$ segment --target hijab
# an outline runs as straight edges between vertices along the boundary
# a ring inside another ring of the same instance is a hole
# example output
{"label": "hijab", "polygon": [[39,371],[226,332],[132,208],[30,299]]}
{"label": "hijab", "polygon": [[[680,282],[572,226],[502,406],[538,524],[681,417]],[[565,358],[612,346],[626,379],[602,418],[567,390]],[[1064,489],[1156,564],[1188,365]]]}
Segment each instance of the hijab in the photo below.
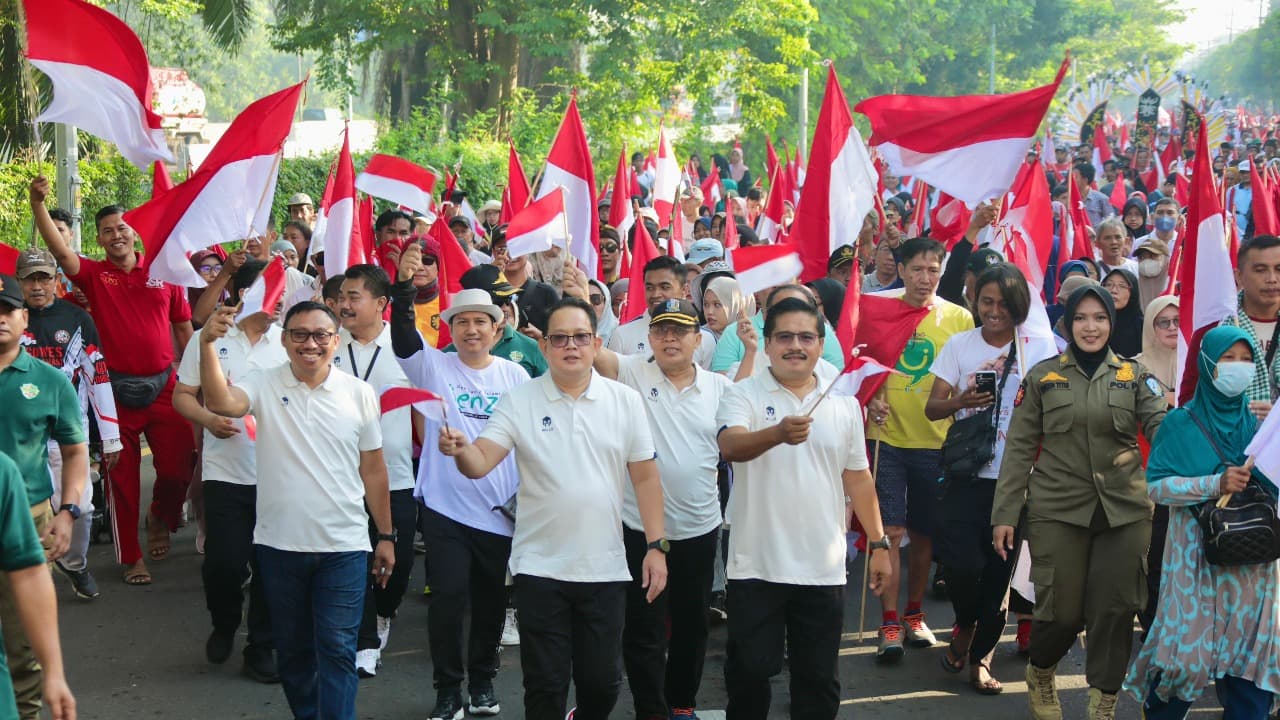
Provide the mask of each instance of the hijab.
{"label": "hijab", "polygon": [[613,331],[619,326],[619,321],[612,308],[611,295],[607,283],[601,282],[595,279],[589,279],[589,284],[602,293],[604,299],[603,308],[604,306],[603,316],[597,319],[597,335],[607,345]]}
{"label": "hijab", "polygon": [[1122,268],[1117,268],[1110,271],[1103,279],[1103,284],[1112,277],[1117,275],[1121,276],[1130,287],[1130,298],[1126,306],[1122,309],[1115,310],[1115,315],[1109,346],[1121,357],[1132,358],[1142,351],[1143,319],[1139,285],[1137,279],[1132,272]]}
{"label": "hijab", "polygon": [[840,282],[830,278],[821,278],[806,284],[821,298],[823,313],[830,324],[834,327],[838,325],[844,301],[846,289]]}
{"label": "hijab", "polygon": [[1070,273],[1081,273],[1084,277],[1088,278],[1089,274],[1087,266],[1080,260],[1072,260],[1063,264],[1058,273],[1058,280],[1060,283],[1064,282]]}
{"label": "hijab", "polygon": [[749,169],[745,163],[742,152],[738,150],[739,160],[735,162],[730,161],[728,166],[730,173],[730,177],[736,182],[741,182],[744,175]]}
{"label": "hijab", "polygon": [[[1148,234],[1148,210],[1147,203],[1143,200],[1132,196],[1124,205],[1121,213],[1120,218],[1130,238],[1135,240]],[[1123,223],[1123,219],[1131,209],[1136,209],[1141,212],[1143,220],[1137,229],[1130,228],[1128,225]],[[1117,182],[1123,182],[1123,180],[1117,180]]]}
{"label": "hijab", "polygon": [[706,284],[706,290],[714,292],[726,311],[727,319],[726,329],[734,327],[741,313],[750,318],[755,316],[756,310],[754,295],[744,295],[737,280],[730,276],[715,277]]}
{"label": "hijab", "polygon": [[1221,325],[1204,334],[1196,359],[1199,376],[1192,400],[1167,414],[1156,437],[1148,463],[1148,482],[1172,476],[1193,477],[1216,474],[1223,469],[1223,462],[1209,444],[1203,432],[1192,418],[1191,413],[1203,423],[1213,441],[1232,464],[1244,464],[1246,446],[1257,430],[1258,422],[1248,408],[1248,396],[1246,392],[1234,398],[1225,396],[1214,387],[1212,380],[1221,356],[1237,342],[1245,342],[1256,355],[1258,349],[1246,333],[1238,327]]}
{"label": "hijab", "polygon": [[1111,322],[1111,337],[1114,337],[1116,322],[1116,314],[1113,297],[1099,285],[1090,284],[1081,287],[1071,294],[1066,301],[1063,319],[1065,335],[1071,355],[1088,378],[1092,378],[1111,350],[1105,344],[1101,349],[1091,352],[1084,351],[1077,345],[1072,328],[1076,311],[1083,300],[1089,297],[1097,298],[1102,304]]}
{"label": "hijab", "polygon": [[1167,388],[1176,388],[1176,383],[1177,349],[1169,349],[1159,342],[1154,324],[1157,315],[1168,307],[1179,308],[1179,297],[1172,295],[1162,295],[1149,302],[1144,312],[1142,339],[1142,353],[1139,359],[1146,368]]}
{"label": "hijab", "polygon": [[1084,276],[1070,276],[1061,284],[1054,304],[1047,307],[1046,311],[1053,326],[1053,332],[1063,339],[1069,339],[1063,320],[1066,300],[1077,290],[1081,287],[1089,285],[1098,286],[1096,281]]}

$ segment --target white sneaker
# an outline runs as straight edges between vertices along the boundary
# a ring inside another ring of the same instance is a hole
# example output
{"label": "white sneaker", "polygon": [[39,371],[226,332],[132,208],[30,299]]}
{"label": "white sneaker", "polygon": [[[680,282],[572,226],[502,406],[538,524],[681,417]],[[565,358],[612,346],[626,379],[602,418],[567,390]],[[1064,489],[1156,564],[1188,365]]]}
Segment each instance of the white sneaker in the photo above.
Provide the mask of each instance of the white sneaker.
{"label": "white sneaker", "polygon": [[520,642],[516,612],[512,607],[507,609],[500,642],[501,646],[518,646]]}
{"label": "white sneaker", "polygon": [[379,615],[377,618],[377,635],[380,642],[379,651],[385,650],[388,642],[392,619],[383,617]]}
{"label": "white sneaker", "polygon": [[376,675],[377,667],[380,662],[380,651],[375,649],[370,649],[366,650],[359,650],[356,655],[356,667],[358,676],[362,678],[370,678]]}

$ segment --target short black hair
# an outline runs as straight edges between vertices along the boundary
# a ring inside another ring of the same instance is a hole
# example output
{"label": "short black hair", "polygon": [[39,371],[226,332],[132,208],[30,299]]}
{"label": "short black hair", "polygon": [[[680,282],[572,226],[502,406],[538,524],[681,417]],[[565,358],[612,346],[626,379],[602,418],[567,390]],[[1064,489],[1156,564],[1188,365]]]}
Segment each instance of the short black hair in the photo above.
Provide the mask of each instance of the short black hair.
{"label": "short black hair", "polygon": [[326,304],[308,300],[296,304],[289,309],[286,314],[282,325],[286,331],[289,329],[289,322],[296,315],[307,312],[321,312],[326,315],[333,325],[335,330],[340,327],[340,323],[335,313]]}
{"label": "short black hair", "polygon": [[1176,210],[1180,210],[1180,207],[1175,198],[1165,196],[1157,200],[1153,208],[1153,210],[1163,206],[1173,206]]}
{"label": "short black hair", "polygon": [[293,228],[299,231],[307,242],[310,243],[312,236],[312,229],[307,224],[300,221],[291,220],[282,227],[285,229]]}
{"label": "short black hair", "polygon": [[[1000,262],[988,267],[979,274],[974,284],[974,295],[976,300],[983,287],[989,284],[996,284],[1006,307],[1015,325],[1020,325],[1025,322],[1029,314],[1031,300],[1026,277],[1015,265],[1007,262]],[[979,324],[978,312],[975,299],[974,320]]]}
{"label": "short black hair", "polygon": [[381,213],[376,219],[374,228],[375,232],[379,232],[390,225],[397,220],[403,220],[408,221],[411,231],[413,227],[413,219],[411,215],[403,210],[395,209],[390,209]]}
{"label": "short black hair", "polygon": [[752,187],[747,191],[746,195],[746,199],[751,200],[759,201],[763,199],[763,194],[760,188],[756,187]]}
{"label": "short black hair", "polygon": [[645,263],[643,270],[643,274],[647,276],[650,272],[669,271],[676,277],[678,284],[682,286],[686,283],[685,270],[682,263],[675,258],[667,255],[660,255]]}
{"label": "short black hair", "polygon": [[559,311],[572,308],[580,309],[588,316],[593,334],[598,331],[598,320],[594,310],[589,303],[577,297],[570,296],[562,298],[549,308],[547,315],[547,326],[549,329],[553,316]]}
{"label": "short black hair", "polygon": [[1256,235],[1246,242],[1241,244],[1237,254],[1237,267],[1243,267],[1246,259],[1249,252],[1255,250],[1263,250],[1275,247],[1280,246],[1280,237],[1269,235]]}
{"label": "short black hair", "polygon": [[643,160],[645,156],[640,152],[633,152],[631,158],[631,162],[635,162],[637,160]]}
{"label": "short black hair", "polygon": [[120,204],[112,204],[104,207],[97,211],[95,215],[95,229],[99,225],[102,219],[109,216],[119,214],[123,215],[128,210]]}
{"label": "short black hair", "polygon": [[72,214],[67,210],[60,208],[54,208],[48,211],[52,220],[62,222],[70,228],[73,224],[74,220]]}
{"label": "short black hair", "polygon": [[1087,183],[1091,184],[1094,180],[1096,176],[1096,169],[1091,163],[1079,162],[1073,166],[1073,170],[1079,172],[1081,176]]}
{"label": "short black hair", "polygon": [[327,278],[322,286],[322,297],[327,300],[336,300],[340,298],[341,294],[341,285],[346,278],[344,274],[340,274],[335,276]]}
{"label": "short black hair", "polygon": [[916,237],[903,242],[898,249],[898,262],[904,266],[917,256],[928,253],[934,255],[940,263],[944,260],[946,253],[945,245],[937,240],[926,237]]}
{"label": "short black hair", "polygon": [[239,303],[239,291],[249,289],[267,266],[269,262],[248,258],[241,267],[234,272],[230,279],[229,295],[226,301],[227,305],[235,305]]}
{"label": "short black hair", "polygon": [[777,322],[777,318],[787,314],[800,313],[810,316],[815,322],[817,328],[816,332],[819,338],[825,338],[825,322],[814,304],[794,298],[785,298],[772,307],[765,317],[763,332],[765,338],[771,338]]}
{"label": "short black hair", "polygon": [[350,280],[362,280],[364,286],[374,298],[384,297],[390,300],[391,284],[390,278],[384,269],[376,265],[364,263],[351,266],[345,271],[343,278]]}

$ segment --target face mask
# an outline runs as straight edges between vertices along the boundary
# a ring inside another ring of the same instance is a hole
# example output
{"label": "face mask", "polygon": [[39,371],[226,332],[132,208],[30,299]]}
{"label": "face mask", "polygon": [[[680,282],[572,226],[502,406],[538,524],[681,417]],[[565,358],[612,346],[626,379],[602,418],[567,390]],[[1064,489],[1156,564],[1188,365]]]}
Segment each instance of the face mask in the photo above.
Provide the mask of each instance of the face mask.
{"label": "face mask", "polygon": [[1149,278],[1157,277],[1163,269],[1163,262],[1153,259],[1144,259],[1139,262],[1139,271],[1142,277]]}
{"label": "face mask", "polygon": [[1215,388],[1220,392],[1228,397],[1236,397],[1242,394],[1253,381],[1256,375],[1256,367],[1253,362],[1236,361],[1218,362],[1216,374],[1212,381]]}
{"label": "face mask", "polygon": [[1173,231],[1176,225],[1177,220],[1175,217],[1163,216],[1157,216],[1154,220],[1154,227],[1158,232],[1167,233]]}

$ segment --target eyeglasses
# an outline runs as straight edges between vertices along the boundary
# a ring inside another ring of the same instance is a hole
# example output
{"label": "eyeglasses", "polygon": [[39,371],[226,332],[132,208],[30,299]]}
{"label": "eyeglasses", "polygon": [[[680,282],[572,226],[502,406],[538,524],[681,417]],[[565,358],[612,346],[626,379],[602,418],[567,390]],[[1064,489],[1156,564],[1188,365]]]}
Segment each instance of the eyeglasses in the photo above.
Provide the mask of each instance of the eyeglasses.
{"label": "eyeglasses", "polygon": [[433,256],[427,255],[422,257],[422,261],[425,266],[434,266],[437,262],[437,258]]}
{"label": "eyeglasses", "polygon": [[567,347],[571,339],[575,346],[584,347],[591,343],[595,336],[590,333],[578,333],[573,335],[563,334],[552,334],[545,336],[551,347],[561,349]]}
{"label": "eyeglasses", "polygon": [[322,330],[318,331],[311,331],[296,329],[287,329],[286,331],[293,342],[298,344],[302,344],[306,343],[308,339],[312,339],[319,345],[324,345],[328,343],[331,338],[335,337],[337,333]]}
{"label": "eyeglasses", "polygon": [[1165,330],[1172,329],[1179,329],[1179,317],[1156,319],[1154,322],[1154,326],[1159,329]]}
{"label": "eyeglasses", "polygon": [[593,305],[599,305],[603,304],[604,300],[603,295],[597,294],[593,294],[589,296],[590,303]]}
{"label": "eyeglasses", "polygon": [[665,323],[650,327],[650,332],[657,337],[662,338],[672,337],[677,338],[683,338],[690,334],[694,329],[692,326],[685,326]]}
{"label": "eyeglasses", "polygon": [[197,267],[200,273],[207,273],[220,272],[223,266],[224,265],[220,264],[207,265],[203,264]]}
{"label": "eyeglasses", "polygon": [[600,247],[601,251],[610,253],[617,252],[620,247],[616,244],[608,243],[610,244],[602,244]]}
{"label": "eyeglasses", "polygon": [[820,338],[818,334],[807,332],[800,333],[784,332],[775,332],[770,336],[773,341],[783,345],[789,345],[798,340],[801,346],[808,347],[814,346]]}

